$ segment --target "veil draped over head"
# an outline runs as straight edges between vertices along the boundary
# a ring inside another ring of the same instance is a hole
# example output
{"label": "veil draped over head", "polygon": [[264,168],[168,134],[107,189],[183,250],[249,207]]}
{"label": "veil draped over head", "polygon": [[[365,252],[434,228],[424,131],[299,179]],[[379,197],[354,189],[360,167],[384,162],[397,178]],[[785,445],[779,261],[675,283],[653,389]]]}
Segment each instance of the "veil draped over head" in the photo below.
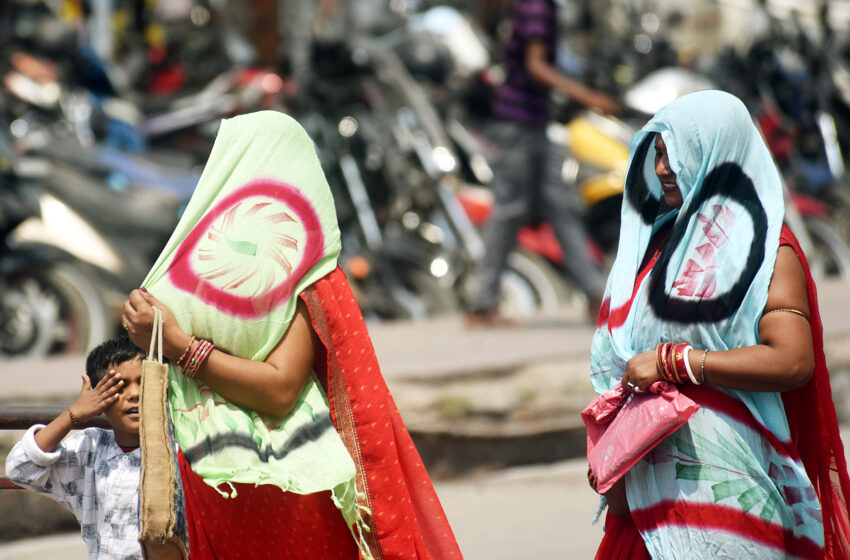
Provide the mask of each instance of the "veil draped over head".
{"label": "veil draped over head", "polygon": [[[218,348],[242,358],[262,361],[284,335],[294,314],[299,292],[335,269],[340,242],[333,201],[310,138],[292,118],[269,110],[222,121],[213,150],[194,193],[176,229],[143,285],[170,309],[183,330],[213,341]],[[285,427],[281,421],[235,406],[203,384],[182,375],[172,366],[169,391],[175,436],[192,469],[214,487],[224,482],[276,484],[285,490],[306,493],[330,489],[353,479],[354,467],[331,428],[328,407],[312,378]],[[312,464],[331,465],[313,471]],[[282,457],[282,449],[293,450]]]}
{"label": "veil draped over head", "polygon": [[[291,506],[292,495],[328,496],[347,524],[362,558],[398,557],[459,558],[460,553],[429,478],[383,380],[359,307],[337,262],[341,243],[333,200],[312,141],[298,123],[282,113],[265,111],[223,120],[210,157],[180,223],[142,285],[171,310],[183,331],[214,341],[217,348],[241,358],[263,361],[285,334],[301,297],[323,347],[317,354],[314,371],[287,418],[270,417],[233,404],[201,382],[186,377],[170,365],[168,397],[174,437],[180,449],[180,469],[183,474],[187,511],[198,513],[188,520],[197,544],[214,556],[242,555],[297,554],[272,512]],[[286,529],[296,539],[334,543],[327,527],[305,522]],[[223,495],[240,496],[239,500],[219,500],[194,484],[200,479]],[[266,535],[256,542],[247,542],[237,534],[243,529]],[[239,538],[229,540],[215,528],[222,527]],[[285,494],[266,492],[269,484],[281,488]],[[244,517],[245,505],[254,515]]]}
{"label": "veil draped over head", "polygon": [[[599,393],[617,385],[628,360],[639,352],[654,348],[660,341],[687,340],[700,349],[723,350],[757,343],[757,324],[767,298],[767,289],[772,275],[784,211],[782,182],[771,156],[743,105],[735,96],[710,90],[685,96],[663,109],[633,138],[622,214],[622,222],[618,253],[606,286],[601,323],[594,337],[592,356],[592,382]],[[661,184],[654,171],[654,140],[657,133],[663,138],[684,202],[680,210],[663,211]],[[653,233],[673,219],[673,231],[653,270],[650,280],[634,292],[638,269]]]}
{"label": "veil draped over head", "polygon": [[[781,236],[794,237],[783,227],[784,207],[782,180],[768,150],[742,101],[725,92],[703,91],[681,97],[658,112],[631,141],[618,253],[610,274],[592,346],[591,383],[599,394],[618,385],[629,359],[664,342],[688,342],[696,348],[719,351],[759,344],[758,323],[763,313]],[[782,393],[740,391],[706,386],[680,388],[703,406],[694,418],[632,469],[627,476],[627,493],[633,518],[651,553],[686,551],[687,529],[715,529],[717,550],[735,550],[763,554],[769,549],[799,550],[803,556],[824,546],[838,557],[848,552],[846,498],[850,490],[822,350],[822,336],[813,282],[808,277],[816,364],[815,378],[804,388],[810,409],[832,412],[805,418],[797,410],[787,415]],[[661,184],[655,173],[655,135],[662,137],[684,201],[679,210],[663,205]],[[776,506],[776,487],[808,485],[811,480],[821,502],[801,498],[787,503],[796,521],[789,526]],[[653,234],[668,226],[671,233],[648,277],[639,280],[639,270]],[[747,482],[727,480],[726,469],[741,469],[743,464],[751,475]],[[738,455],[723,452],[724,442],[741,450]],[[811,430],[808,442],[801,430],[802,422]],[[640,478],[644,487],[630,482]],[[704,465],[692,472],[691,464]],[[774,471],[781,464],[781,476]]]}

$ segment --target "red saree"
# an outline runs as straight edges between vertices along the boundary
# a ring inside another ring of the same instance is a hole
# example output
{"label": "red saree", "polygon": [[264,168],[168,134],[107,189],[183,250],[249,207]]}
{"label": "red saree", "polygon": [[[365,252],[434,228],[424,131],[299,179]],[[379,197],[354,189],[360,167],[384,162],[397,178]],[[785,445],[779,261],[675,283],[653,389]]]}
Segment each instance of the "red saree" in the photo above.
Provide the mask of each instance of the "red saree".
{"label": "red saree", "polygon": [[815,363],[815,369],[811,380],[803,387],[783,394],[783,402],[791,431],[792,439],[821,502],[825,537],[825,559],[850,559],[850,516],[847,504],[850,497],[850,480],[836,416],[823,346],[823,329],[819,311],[815,284],[811,276],[807,262],[797,240],[788,228],[784,226],[780,235],[780,245],[788,245],[794,250],[805,271]]}
{"label": "red saree", "polygon": [[[364,320],[343,272],[338,268],[300,294],[308,307],[314,329],[326,350],[316,357],[315,370],[328,396],[333,423],[357,466],[357,486],[365,495],[361,504],[372,513],[366,516],[369,548],[375,559],[419,559],[447,560],[463,558],[429,477],[383,379]],[[180,466],[188,520],[191,558],[261,559],[277,558],[342,560],[359,556],[355,541],[328,493],[301,495],[283,492],[276,487],[234,484],[239,496],[229,499],[223,498],[194,474],[181,453]]]}

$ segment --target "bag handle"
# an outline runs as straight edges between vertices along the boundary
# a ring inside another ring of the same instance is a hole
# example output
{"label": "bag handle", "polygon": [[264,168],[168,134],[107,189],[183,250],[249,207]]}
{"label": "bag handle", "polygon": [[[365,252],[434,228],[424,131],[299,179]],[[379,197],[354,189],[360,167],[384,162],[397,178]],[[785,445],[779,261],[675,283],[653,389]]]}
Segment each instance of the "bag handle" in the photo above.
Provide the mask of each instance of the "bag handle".
{"label": "bag handle", "polygon": [[152,307],[154,315],[154,319],[152,327],[150,347],[148,355],[149,359],[153,361],[155,347],[158,346],[157,363],[163,363],[163,325],[164,321],[162,315],[162,311],[157,307]]}

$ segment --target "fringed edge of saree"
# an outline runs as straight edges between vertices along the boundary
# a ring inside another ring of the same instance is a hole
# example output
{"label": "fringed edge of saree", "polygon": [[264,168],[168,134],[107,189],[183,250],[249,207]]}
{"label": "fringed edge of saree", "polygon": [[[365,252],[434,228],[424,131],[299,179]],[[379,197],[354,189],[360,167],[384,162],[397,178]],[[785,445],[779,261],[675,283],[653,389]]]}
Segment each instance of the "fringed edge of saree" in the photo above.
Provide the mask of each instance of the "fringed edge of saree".
{"label": "fringed edge of saree", "polygon": [[314,286],[309,286],[300,295],[306,304],[315,330],[325,348],[327,364],[325,375],[319,377],[324,386],[329,401],[332,418],[336,429],[342,441],[355,463],[356,473],[354,486],[355,498],[354,521],[347,518],[352,512],[345,512],[336,489],[334,489],[334,502],[346,516],[362,556],[370,560],[384,560],[373,515],[373,505],[369,495],[363,458],[356,430],[354,416],[341,372],[341,367],[334,351],[334,345],[324,308]]}
{"label": "fringed edge of saree", "polygon": [[445,560],[462,558],[459,547],[428,475],[383,378],[365,322],[344,273],[338,267],[301,294],[308,307],[313,325],[328,354],[324,363],[316,363],[316,372],[327,391],[333,421],[356,466],[359,513],[363,513],[364,525],[370,531],[364,535],[375,558],[406,556],[423,559],[431,558]]}

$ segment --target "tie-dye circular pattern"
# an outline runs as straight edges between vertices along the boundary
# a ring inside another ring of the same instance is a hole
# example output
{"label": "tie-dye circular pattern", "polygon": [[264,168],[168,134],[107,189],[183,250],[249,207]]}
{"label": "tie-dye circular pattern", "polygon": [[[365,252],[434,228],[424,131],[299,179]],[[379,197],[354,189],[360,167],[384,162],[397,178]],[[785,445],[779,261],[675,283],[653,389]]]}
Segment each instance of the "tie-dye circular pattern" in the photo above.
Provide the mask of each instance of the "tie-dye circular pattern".
{"label": "tie-dye circular pattern", "polygon": [[318,215],[312,204],[295,188],[285,183],[268,179],[261,179],[245,185],[223,199],[210,209],[179,247],[169,268],[169,276],[176,287],[195,296],[224,313],[243,318],[258,317],[289,300],[299,279],[318,262],[324,251],[324,237]]}

